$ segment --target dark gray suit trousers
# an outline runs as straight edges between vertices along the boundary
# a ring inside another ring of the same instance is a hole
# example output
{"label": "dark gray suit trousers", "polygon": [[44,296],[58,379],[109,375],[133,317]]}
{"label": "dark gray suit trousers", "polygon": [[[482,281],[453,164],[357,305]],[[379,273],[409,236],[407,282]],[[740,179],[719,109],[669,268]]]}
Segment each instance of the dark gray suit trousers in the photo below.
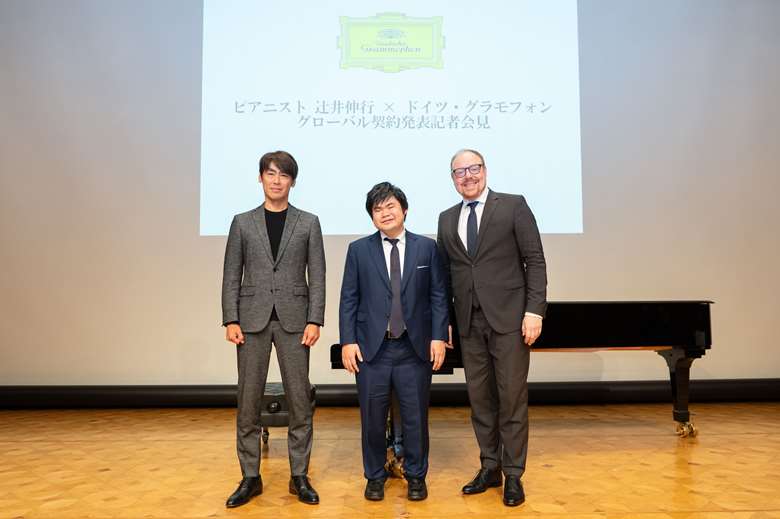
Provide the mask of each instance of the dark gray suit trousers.
{"label": "dark gray suit trousers", "polygon": [[528,445],[528,396],[527,377],[529,369],[530,349],[524,342],[521,331],[504,334],[497,333],[490,326],[480,308],[473,308],[471,314],[471,321],[468,334],[461,337],[461,348],[467,386],[472,412],[472,423],[480,449],[481,466],[487,469],[502,469],[505,475],[522,476],[525,470]]}
{"label": "dark gray suit trousers", "polygon": [[272,343],[275,347],[289,410],[288,448],[291,476],[307,475],[312,446],[313,434],[313,410],[310,397],[309,366],[309,347],[301,344],[302,332],[286,332],[277,321],[271,321],[262,331],[255,333],[245,333],[245,343],[237,346],[238,381],[237,450],[243,477],[255,477],[259,475],[261,426],[260,422],[261,402],[266,383]]}

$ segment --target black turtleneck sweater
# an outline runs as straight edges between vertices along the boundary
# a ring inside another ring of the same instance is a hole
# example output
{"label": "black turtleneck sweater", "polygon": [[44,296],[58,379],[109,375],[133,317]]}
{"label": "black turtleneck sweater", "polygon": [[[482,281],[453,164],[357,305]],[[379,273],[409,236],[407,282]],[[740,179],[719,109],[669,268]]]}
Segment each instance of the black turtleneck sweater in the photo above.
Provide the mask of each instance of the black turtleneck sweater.
{"label": "black turtleneck sweater", "polygon": [[[271,248],[273,259],[276,261],[288,210],[286,209],[279,212],[274,212],[264,208],[265,214],[266,226]],[[274,321],[278,321],[278,316],[274,307],[271,315],[270,320]]]}

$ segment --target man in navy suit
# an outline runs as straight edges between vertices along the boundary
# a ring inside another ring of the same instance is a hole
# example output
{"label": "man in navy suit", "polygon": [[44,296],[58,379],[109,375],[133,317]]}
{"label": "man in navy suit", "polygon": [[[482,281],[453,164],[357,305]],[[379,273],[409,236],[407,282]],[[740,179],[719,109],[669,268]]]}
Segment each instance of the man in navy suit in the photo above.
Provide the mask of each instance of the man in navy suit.
{"label": "man in navy suit", "polygon": [[356,374],[361,415],[362,447],[364,474],[367,480],[365,498],[380,501],[384,496],[384,484],[387,477],[384,465],[386,455],[385,426],[392,390],[399,399],[404,443],[404,470],[408,485],[408,500],[423,500],[428,496],[425,481],[428,468],[428,408],[432,370],[438,370],[444,361],[448,327],[445,277],[434,240],[406,231],[404,223],[408,208],[407,198],[399,188],[387,182],[375,185],[367,195],[366,208],[378,232],[351,243],[348,249],[342,286],[339,314],[343,364],[349,372]]}

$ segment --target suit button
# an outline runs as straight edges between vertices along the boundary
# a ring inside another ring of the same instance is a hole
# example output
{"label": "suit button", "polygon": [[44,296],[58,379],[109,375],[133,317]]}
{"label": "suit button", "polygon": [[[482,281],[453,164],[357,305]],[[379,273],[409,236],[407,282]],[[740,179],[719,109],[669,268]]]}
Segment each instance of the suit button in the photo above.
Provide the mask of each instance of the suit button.
{"label": "suit button", "polygon": [[274,267],[273,270],[273,272],[277,272],[278,270],[278,268]]}

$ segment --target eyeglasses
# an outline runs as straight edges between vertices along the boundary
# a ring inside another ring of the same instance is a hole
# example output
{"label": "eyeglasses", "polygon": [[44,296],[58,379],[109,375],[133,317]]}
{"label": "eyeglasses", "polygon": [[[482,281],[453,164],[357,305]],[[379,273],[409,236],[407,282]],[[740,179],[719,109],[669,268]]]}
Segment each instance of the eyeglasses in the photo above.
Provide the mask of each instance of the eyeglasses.
{"label": "eyeglasses", "polygon": [[463,168],[452,169],[452,174],[458,178],[464,178],[467,172],[472,175],[476,175],[479,174],[484,164],[474,164]]}

